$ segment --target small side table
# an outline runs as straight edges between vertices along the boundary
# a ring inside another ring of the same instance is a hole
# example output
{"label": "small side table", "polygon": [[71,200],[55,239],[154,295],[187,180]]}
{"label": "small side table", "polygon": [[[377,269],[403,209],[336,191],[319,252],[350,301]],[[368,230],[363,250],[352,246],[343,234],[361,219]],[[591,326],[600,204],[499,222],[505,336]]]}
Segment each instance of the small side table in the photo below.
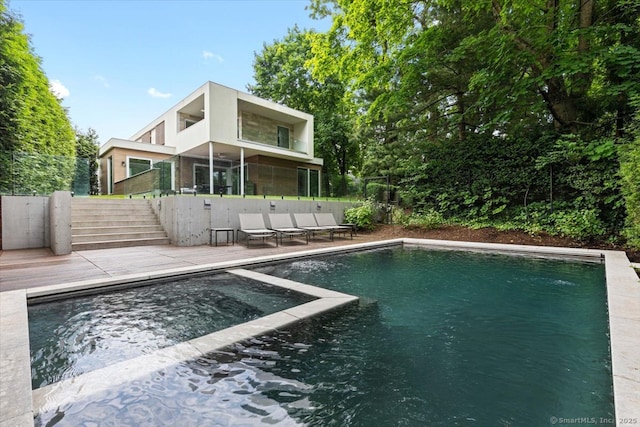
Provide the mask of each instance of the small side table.
{"label": "small side table", "polygon": [[[230,241],[234,246],[235,242],[235,236],[234,229],[232,228],[212,228],[211,231],[210,242],[210,246],[213,242],[217,247],[218,245],[218,234],[222,232],[226,233],[226,245],[227,243],[227,246]],[[231,236],[231,240],[229,240],[229,233]]]}
{"label": "small side table", "polygon": [[353,234],[357,236],[357,224],[353,223],[341,223],[340,226],[346,226],[351,227],[352,231]]}

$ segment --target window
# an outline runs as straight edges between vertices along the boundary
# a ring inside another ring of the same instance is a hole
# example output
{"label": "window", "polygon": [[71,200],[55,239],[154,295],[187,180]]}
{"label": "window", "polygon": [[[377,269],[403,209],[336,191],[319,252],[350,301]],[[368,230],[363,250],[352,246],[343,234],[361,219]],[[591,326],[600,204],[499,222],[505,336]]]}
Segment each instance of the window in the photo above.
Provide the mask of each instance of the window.
{"label": "window", "polygon": [[152,168],[152,161],[149,159],[137,158],[129,157],[127,161],[128,161],[128,172],[127,176],[130,177],[146,171]]}
{"label": "window", "polygon": [[277,139],[278,139],[277,143],[278,147],[280,147],[289,149],[290,144],[289,143],[289,128],[280,126],[278,126],[277,129]]}
{"label": "window", "polygon": [[113,158],[114,157],[110,156],[107,159],[107,194],[113,194]]}
{"label": "window", "polygon": [[187,104],[182,106],[177,112],[177,131],[179,132],[184,130],[203,120],[205,113],[205,98],[203,93]]}
{"label": "window", "polygon": [[308,196],[308,169],[298,168],[298,196],[302,196],[304,197]]}
{"label": "window", "polygon": [[298,168],[298,195],[306,197],[320,197],[320,174],[318,170],[309,169],[303,168]]}
{"label": "window", "polygon": [[320,195],[320,191],[319,171],[317,170],[309,170],[309,190],[310,194],[309,195],[313,197],[319,197]]}

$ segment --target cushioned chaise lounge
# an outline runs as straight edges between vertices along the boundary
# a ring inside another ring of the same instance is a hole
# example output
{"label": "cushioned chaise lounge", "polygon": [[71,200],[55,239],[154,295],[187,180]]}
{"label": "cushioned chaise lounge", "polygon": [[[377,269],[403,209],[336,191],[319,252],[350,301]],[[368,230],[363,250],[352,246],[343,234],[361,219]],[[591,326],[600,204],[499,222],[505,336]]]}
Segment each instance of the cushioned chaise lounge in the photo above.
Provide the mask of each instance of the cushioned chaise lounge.
{"label": "cushioned chaise lounge", "polygon": [[239,231],[246,235],[247,243],[248,248],[250,240],[261,239],[264,241],[272,236],[276,242],[276,246],[278,246],[277,232],[267,228],[264,222],[263,215],[258,213],[239,213],[240,228]]}
{"label": "cushioned chaise lounge", "polygon": [[350,226],[346,226],[338,225],[333,214],[334,213],[315,213],[314,215],[318,226],[325,227],[332,227],[332,234],[344,234],[346,238],[346,233],[350,234],[351,239],[353,239],[353,228]]}
{"label": "cushioned chaise lounge", "polygon": [[291,238],[299,236],[304,236],[307,245],[309,242],[309,231],[302,228],[295,227],[291,218],[290,214],[286,213],[280,214],[269,214],[270,229],[276,231],[280,238],[280,244],[285,236]]}
{"label": "cushioned chaise lounge", "polygon": [[307,230],[311,235],[311,236],[315,236],[317,234],[324,234],[328,233],[332,241],[333,239],[333,231],[332,227],[324,227],[318,226],[316,219],[312,213],[293,213],[297,227]]}

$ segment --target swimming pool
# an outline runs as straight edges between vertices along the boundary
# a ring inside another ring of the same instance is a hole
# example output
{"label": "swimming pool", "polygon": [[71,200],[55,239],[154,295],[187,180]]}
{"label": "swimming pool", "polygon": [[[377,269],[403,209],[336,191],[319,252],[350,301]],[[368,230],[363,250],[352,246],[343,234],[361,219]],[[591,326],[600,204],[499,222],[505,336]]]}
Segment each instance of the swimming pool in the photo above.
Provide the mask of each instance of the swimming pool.
{"label": "swimming pool", "polygon": [[613,406],[604,279],[604,270],[601,265],[494,255],[395,248],[328,258],[316,258],[260,268],[260,272],[360,295],[360,304],[228,348],[136,379],[119,388],[81,398],[59,410],[41,414],[36,421],[41,425],[58,419],[59,425],[89,423],[106,417],[122,424],[172,425],[179,419],[186,425],[252,423],[331,425],[449,425],[475,423],[481,425],[548,424],[550,417],[579,413],[602,418],[613,417]]}
{"label": "swimming pool", "polygon": [[63,299],[29,306],[29,326],[31,350],[32,382],[34,389],[183,342],[313,300],[309,296],[228,274],[218,274],[186,278],[148,286]]}

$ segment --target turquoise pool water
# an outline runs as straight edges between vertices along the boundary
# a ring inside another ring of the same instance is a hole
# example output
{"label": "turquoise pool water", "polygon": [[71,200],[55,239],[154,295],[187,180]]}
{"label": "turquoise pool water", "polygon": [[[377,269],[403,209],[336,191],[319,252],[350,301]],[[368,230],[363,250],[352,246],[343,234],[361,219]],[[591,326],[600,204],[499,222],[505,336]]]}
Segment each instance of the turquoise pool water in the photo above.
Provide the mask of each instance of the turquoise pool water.
{"label": "turquoise pool water", "polygon": [[85,373],[114,363],[126,360],[234,325],[246,322],[311,300],[307,296],[227,274],[220,274],[206,277],[193,277],[170,282],[99,294],[75,297],[28,306],[32,375],[32,388],[36,388]]}
{"label": "turquoise pool water", "polygon": [[613,419],[613,400],[604,273],[603,265],[471,253],[398,248],[303,260],[262,268],[261,272],[362,296],[360,304],[302,323],[293,328],[238,344],[226,351],[213,354],[131,382],[119,389],[76,402],[57,413],[41,414],[36,424],[78,425],[107,419],[118,425],[250,425],[386,426],[465,425],[492,426],[549,425],[552,418],[591,417]]}

